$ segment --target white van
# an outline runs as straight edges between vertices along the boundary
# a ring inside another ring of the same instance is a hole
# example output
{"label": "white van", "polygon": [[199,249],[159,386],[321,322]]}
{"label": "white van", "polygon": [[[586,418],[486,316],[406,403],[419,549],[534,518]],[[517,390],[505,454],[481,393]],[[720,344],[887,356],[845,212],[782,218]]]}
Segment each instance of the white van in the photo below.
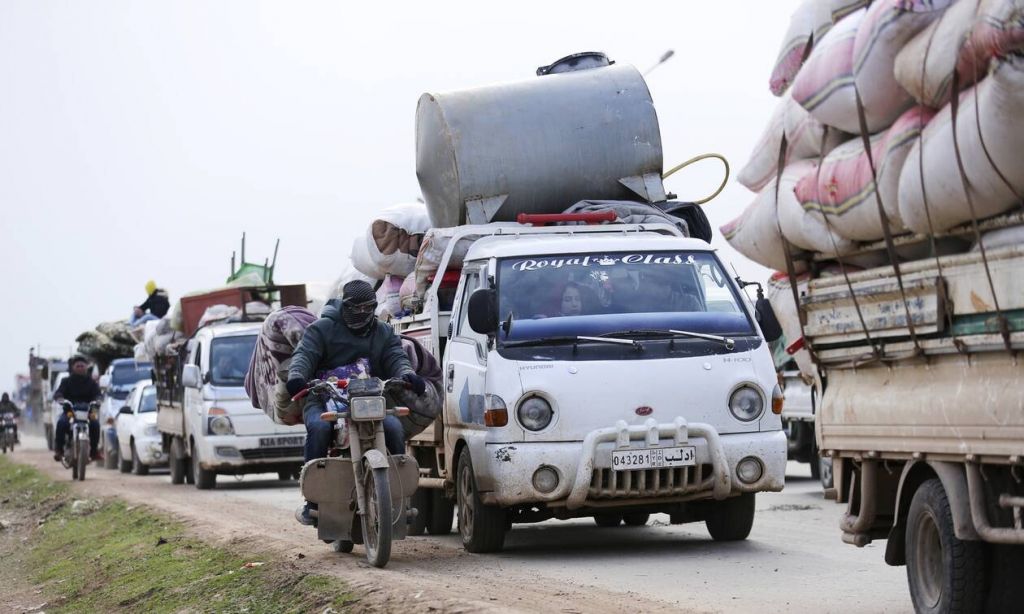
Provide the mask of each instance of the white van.
{"label": "white van", "polygon": [[233,475],[276,472],[281,480],[297,478],[304,456],[305,429],[303,425],[287,426],[277,424],[261,410],[253,406],[243,386],[244,380],[261,326],[259,322],[230,322],[209,325],[199,329],[186,344],[180,356],[158,359],[154,364],[158,394],[158,425],[169,460],[173,484],[188,481],[201,489],[214,488],[217,474]]}

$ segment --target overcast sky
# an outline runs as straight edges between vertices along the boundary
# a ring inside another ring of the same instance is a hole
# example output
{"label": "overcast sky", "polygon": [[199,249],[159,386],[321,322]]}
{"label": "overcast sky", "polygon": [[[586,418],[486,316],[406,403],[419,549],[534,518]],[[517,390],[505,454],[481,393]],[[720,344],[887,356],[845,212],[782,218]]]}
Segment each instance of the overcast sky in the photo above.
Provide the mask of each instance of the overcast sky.
{"label": "overcast sky", "polygon": [[[13,374],[25,371],[29,346],[42,345],[44,352],[66,354],[78,334],[102,321],[122,318],[144,298],[144,282],[151,277],[174,295],[223,283],[242,231],[247,232],[250,261],[269,256],[276,238],[282,239],[276,279],[280,282],[333,280],[343,267],[354,235],[364,232],[373,210],[419,196],[414,166],[414,111],[419,94],[534,77],[534,68],[576,51],[601,50],[617,61],[647,69],[668,48],[677,55],[647,78],[660,119],[666,168],[703,151],[722,152],[732,163],[734,176],[754,145],[777,100],[767,92],[768,75],[796,0],[708,2],[443,2],[393,3],[210,1],[171,2],[0,0],[0,262],[3,286],[0,308],[0,390],[11,389]],[[666,184],[684,200],[703,197],[720,182],[721,166],[711,160],[676,174]],[[725,193],[704,208],[715,228],[739,214],[754,196],[732,179]],[[746,276],[763,279],[768,272],[735,253],[717,236],[714,245]]]}

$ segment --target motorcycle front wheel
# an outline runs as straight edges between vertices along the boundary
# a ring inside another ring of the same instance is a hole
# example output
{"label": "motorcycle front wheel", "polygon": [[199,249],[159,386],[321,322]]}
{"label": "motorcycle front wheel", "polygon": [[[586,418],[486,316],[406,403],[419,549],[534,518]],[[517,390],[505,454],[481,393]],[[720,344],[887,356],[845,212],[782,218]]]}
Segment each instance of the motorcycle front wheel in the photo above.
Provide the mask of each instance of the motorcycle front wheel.
{"label": "motorcycle front wheel", "polygon": [[86,468],[89,458],[89,444],[79,443],[77,455],[77,462],[78,468],[77,472],[79,481],[84,481],[86,473]]}
{"label": "motorcycle front wheel", "polygon": [[372,565],[379,568],[385,567],[390,558],[392,535],[392,510],[390,488],[387,468],[378,468],[364,473],[364,493],[366,500],[366,507],[363,511],[362,528],[367,561]]}

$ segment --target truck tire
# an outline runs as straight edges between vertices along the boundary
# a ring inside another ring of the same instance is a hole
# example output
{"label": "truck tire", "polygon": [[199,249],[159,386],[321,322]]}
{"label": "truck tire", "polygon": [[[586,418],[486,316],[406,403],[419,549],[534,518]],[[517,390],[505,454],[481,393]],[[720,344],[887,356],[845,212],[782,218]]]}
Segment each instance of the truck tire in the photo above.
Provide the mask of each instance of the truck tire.
{"label": "truck tire", "polygon": [[202,490],[215,488],[217,475],[215,472],[208,470],[202,468],[198,452],[195,446],[193,446],[192,455],[191,471],[194,481],[195,488]]}
{"label": "truck tire", "polygon": [[118,466],[120,473],[130,473],[132,469],[132,464],[131,459],[118,458]]}
{"label": "truck tire", "polygon": [[135,475],[142,476],[148,475],[149,471],[149,467],[141,462],[141,460],[138,455],[134,442],[131,442],[131,451],[132,457],[131,461],[132,465],[132,471]]}
{"label": "truck tire", "polygon": [[740,495],[712,503],[705,521],[708,532],[715,541],[739,541],[744,540],[748,537],[752,527],[755,513],[755,493],[744,493]]}
{"label": "truck tire", "polygon": [[293,479],[294,474],[292,470],[279,470],[277,473],[279,481],[289,481]]}
{"label": "truck tire", "polygon": [[187,471],[187,463],[184,457],[181,441],[178,437],[173,437],[168,451],[170,476],[172,484],[179,485],[184,483]]}
{"label": "truck tire", "polygon": [[626,526],[630,526],[634,527],[645,526],[649,520],[650,514],[637,512],[638,513],[628,513],[623,515],[623,520]]}
{"label": "truck tire", "polygon": [[623,520],[623,516],[620,514],[598,514],[594,516],[595,523],[598,527],[607,528],[611,528],[620,526]]}
{"label": "truck tire", "polygon": [[409,525],[406,533],[410,536],[419,536],[424,534],[431,513],[430,498],[431,491],[427,489],[420,487],[415,492],[411,498],[410,505],[417,510],[417,514]]}
{"label": "truck tire", "polygon": [[906,549],[906,568],[911,597],[916,611],[920,613],[969,613],[982,611],[987,593],[987,576],[985,543],[976,541],[961,541],[955,536],[948,498],[939,480],[934,478],[926,481],[915,492],[908,512],[905,541]]}
{"label": "truck tire", "polygon": [[819,468],[819,477],[823,490],[834,488],[832,458],[819,458],[817,461]]}
{"label": "truck tire", "polygon": [[457,498],[459,530],[465,550],[472,553],[498,552],[502,549],[505,537],[506,525],[506,512],[499,507],[484,505],[479,496],[469,451],[465,449],[460,456],[457,467]]}
{"label": "truck tire", "polygon": [[427,528],[427,532],[431,535],[447,535],[451,533],[453,524],[453,519],[455,511],[455,502],[446,496],[443,489],[434,489],[430,491],[430,506],[431,512],[428,517]]}
{"label": "truck tire", "polygon": [[111,447],[106,435],[104,432],[103,437],[104,456],[103,461],[103,469],[114,470],[118,468],[118,455],[116,447]]}

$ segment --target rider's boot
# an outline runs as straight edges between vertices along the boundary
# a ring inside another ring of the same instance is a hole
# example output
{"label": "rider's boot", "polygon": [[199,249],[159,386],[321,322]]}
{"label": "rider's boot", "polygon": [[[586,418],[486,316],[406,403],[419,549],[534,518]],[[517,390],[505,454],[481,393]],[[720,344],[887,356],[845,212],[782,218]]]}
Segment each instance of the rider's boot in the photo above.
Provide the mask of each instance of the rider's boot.
{"label": "rider's boot", "polygon": [[305,526],[315,526],[315,518],[310,513],[309,503],[307,503],[298,507],[295,512],[295,519],[301,524]]}

